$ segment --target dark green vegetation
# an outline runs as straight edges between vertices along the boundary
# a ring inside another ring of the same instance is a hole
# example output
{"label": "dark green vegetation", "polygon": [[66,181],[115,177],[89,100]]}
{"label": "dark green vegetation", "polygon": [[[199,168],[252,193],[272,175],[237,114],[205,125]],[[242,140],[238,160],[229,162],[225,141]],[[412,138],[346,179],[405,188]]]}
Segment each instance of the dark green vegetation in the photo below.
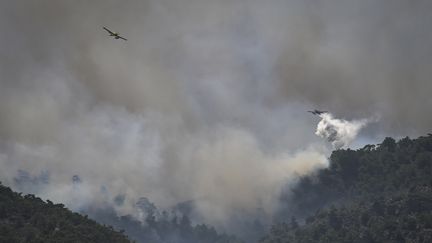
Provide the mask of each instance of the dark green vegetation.
{"label": "dark green vegetation", "polygon": [[[326,242],[367,243],[396,242],[432,242],[432,135],[415,139],[404,138],[399,141],[387,137],[379,146],[369,145],[357,150],[337,150],[331,155],[329,168],[323,169],[314,174],[301,178],[294,187],[289,188],[282,199],[286,208],[279,213],[281,222],[273,226],[268,235],[261,240],[262,243]],[[84,216],[70,211],[61,204],[54,204],[49,201],[45,202],[32,195],[23,196],[0,184],[0,242],[130,242],[125,236],[113,229],[123,230],[132,240],[139,242],[166,243],[235,243],[240,241],[232,236],[220,234],[213,228],[202,224],[198,225],[192,224],[186,213],[171,212],[161,212],[144,197],[138,205],[146,216],[144,224],[129,216],[118,217],[112,208],[88,209],[87,214],[99,222],[114,226],[111,227],[102,226]],[[119,196],[118,203],[122,201]]]}
{"label": "dark green vegetation", "polygon": [[304,242],[362,242],[366,243],[381,242],[432,242],[432,135],[412,140],[406,137],[397,142],[391,138],[387,138],[378,146],[368,145],[361,149],[354,151],[349,149],[336,151],[331,155],[329,168],[321,170],[317,174],[302,178],[296,186],[290,190],[290,195],[285,200],[288,210],[282,214],[296,216],[301,219],[309,212],[316,212],[312,215],[309,215],[302,224],[297,223],[295,217],[283,219],[287,223],[280,223],[273,226],[269,235],[262,239],[261,243]]}
{"label": "dark green vegetation", "polygon": [[[215,229],[202,224],[193,226],[187,216],[170,216],[165,212],[160,214],[155,207],[147,212],[146,222],[143,224],[130,216],[118,217],[113,209],[97,209],[92,212],[92,216],[99,222],[115,226],[102,226],[86,216],[67,210],[63,204],[53,204],[49,199],[45,202],[41,199],[32,195],[23,196],[19,193],[14,192],[0,183],[0,243],[12,243],[17,242],[40,243],[59,242],[72,243],[99,242],[104,243],[131,242],[124,234],[128,235],[134,242],[171,243],[235,243],[242,242],[231,236],[217,233]],[[117,228],[120,232],[113,229]]]}
{"label": "dark green vegetation", "polygon": [[103,226],[88,218],[79,214],[74,213],[67,209],[61,204],[54,204],[49,201],[45,202],[39,198],[32,195],[22,195],[14,192],[9,188],[0,184],[0,242],[9,243],[22,242],[31,243],[68,242],[72,243],[93,242],[99,242],[103,243],[112,242],[131,242],[121,233],[117,232],[111,227]]}

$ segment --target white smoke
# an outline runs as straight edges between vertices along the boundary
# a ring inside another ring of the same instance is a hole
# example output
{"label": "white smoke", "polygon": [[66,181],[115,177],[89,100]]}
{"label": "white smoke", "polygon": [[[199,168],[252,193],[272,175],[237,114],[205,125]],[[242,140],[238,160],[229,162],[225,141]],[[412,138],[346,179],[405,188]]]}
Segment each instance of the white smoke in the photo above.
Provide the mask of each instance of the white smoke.
{"label": "white smoke", "polygon": [[331,113],[324,113],[319,116],[323,119],[318,123],[316,131],[316,135],[327,139],[332,145],[334,149],[337,149],[348,146],[357,136],[360,130],[367,125],[372,120],[366,119],[347,121],[348,120],[334,118]]}

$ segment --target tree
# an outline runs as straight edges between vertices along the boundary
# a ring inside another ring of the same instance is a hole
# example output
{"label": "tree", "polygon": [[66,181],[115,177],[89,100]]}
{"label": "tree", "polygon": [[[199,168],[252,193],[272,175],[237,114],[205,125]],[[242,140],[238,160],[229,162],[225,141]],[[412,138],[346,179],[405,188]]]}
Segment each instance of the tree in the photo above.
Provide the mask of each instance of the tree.
{"label": "tree", "polygon": [[[368,145],[358,150],[342,150],[334,151],[330,157],[330,167],[319,171],[315,174],[304,177],[290,190],[292,197],[283,197],[288,208],[285,219],[289,220],[294,211],[298,216],[306,219],[304,223],[294,227],[283,222],[272,226],[271,231],[261,242],[265,243],[288,242],[353,242],[357,243],[382,242],[429,242],[432,237],[432,180],[430,176],[432,172],[432,135],[415,139],[404,138],[397,142],[391,138],[386,138],[379,147]],[[311,214],[301,212],[316,212]]]}

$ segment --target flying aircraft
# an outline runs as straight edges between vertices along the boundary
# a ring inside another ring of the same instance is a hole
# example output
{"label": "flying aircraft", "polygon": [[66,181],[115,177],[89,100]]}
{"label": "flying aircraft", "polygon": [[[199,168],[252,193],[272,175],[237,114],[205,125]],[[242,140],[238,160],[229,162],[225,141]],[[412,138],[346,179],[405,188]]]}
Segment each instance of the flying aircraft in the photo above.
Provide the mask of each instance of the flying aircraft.
{"label": "flying aircraft", "polygon": [[324,111],[316,110],[316,109],[312,111],[307,111],[313,114],[314,115],[320,115],[324,113],[327,113],[329,111]]}
{"label": "flying aircraft", "polygon": [[112,31],[105,27],[102,28],[107,31],[110,35],[111,36],[112,36],[116,39],[122,39],[126,41],[127,41],[127,39],[119,35],[119,33],[115,32]]}

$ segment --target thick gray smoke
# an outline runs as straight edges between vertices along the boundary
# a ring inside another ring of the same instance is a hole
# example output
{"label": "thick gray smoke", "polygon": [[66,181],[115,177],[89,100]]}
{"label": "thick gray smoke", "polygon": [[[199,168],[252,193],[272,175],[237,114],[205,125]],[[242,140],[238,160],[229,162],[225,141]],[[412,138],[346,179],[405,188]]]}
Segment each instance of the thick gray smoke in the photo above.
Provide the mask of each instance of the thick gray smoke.
{"label": "thick gray smoke", "polygon": [[[46,0],[13,1],[1,0],[0,5],[0,126],[0,180],[16,189],[64,202],[75,210],[85,205],[106,202],[112,203],[120,214],[133,212],[133,206],[140,197],[146,197],[162,208],[189,200],[198,201],[197,209],[205,221],[225,227],[233,211],[251,214],[258,211],[270,216],[277,206],[277,196],[283,186],[299,175],[311,172],[327,163],[328,150],[313,132],[315,121],[305,111],[312,106],[323,107],[342,117],[369,117],[375,114],[383,115],[372,131],[380,136],[397,134],[412,135],[428,130],[432,122],[431,97],[432,32],[428,30],[432,22],[432,2],[428,0],[411,1],[399,0],[378,1],[232,0],[118,0],[68,1]],[[101,27],[107,26],[128,38],[128,42],[112,40]],[[120,206],[113,203],[119,196],[125,200]],[[363,136],[371,136],[372,130],[365,129]]]}
{"label": "thick gray smoke", "polygon": [[394,1],[388,0],[381,1],[367,0],[363,1],[320,0],[316,1],[306,1],[299,6],[291,3],[292,11],[286,14],[292,17],[288,22],[281,21],[286,30],[281,47],[275,69],[279,78],[281,94],[291,101],[307,101],[332,112],[337,116],[350,118],[359,117],[373,117],[379,113],[380,121],[364,131],[369,135],[379,134],[410,136],[422,135],[431,130],[432,117],[431,112],[432,98],[430,94],[432,69],[428,67],[432,59],[432,32],[428,27],[432,22],[432,1],[424,0],[412,1],[398,0]]}
{"label": "thick gray smoke", "polygon": [[339,149],[343,147],[347,147],[357,136],[361,129],[367,125],[371,121],[367,119],[348,121],[347,120],[334,118],[332,114],[328,113],[324,113],[319,116],[323,119],[318,123],[315,134],[323,138],[326,138],[332,145],[334,149]]}
{"label": "thick gray smoke", "polygon": [[[134,206],[140,197],[146,197],[163,209],[188,200],[194,200],[197,213],[204,222],[227,228],[235,211],[254,216],[258,211],[269,217],[278,206],[278,197],[283,186],[299,175],[305,174],[327,164],[326,150],[312,134],[313,120],[304,121],[306,104],[269,104],[276,94],[270,71],[271,56],[269,40],[264,40],[267,23],[262,22],[278,8],[270,5],[256,13],[263,6],[260,2],[232,1],[197,1],[193,0],[171,1],[56,1],[43,0],[23,2],[1,1],[0,6],[0,32],[9,34],[0,36],[1,73],[0,106],[0,180],[18,190],[34,193],[45,198],[65,203],[76,210],[91,204],[112,204],[120,214],[136,213]],[[115,41],[101,28],[105,25],[130,39],[126,42]],[[122,198],[122,204],[116,203],[117,198]],[[304,115],[293,119],[295,113]]]}

